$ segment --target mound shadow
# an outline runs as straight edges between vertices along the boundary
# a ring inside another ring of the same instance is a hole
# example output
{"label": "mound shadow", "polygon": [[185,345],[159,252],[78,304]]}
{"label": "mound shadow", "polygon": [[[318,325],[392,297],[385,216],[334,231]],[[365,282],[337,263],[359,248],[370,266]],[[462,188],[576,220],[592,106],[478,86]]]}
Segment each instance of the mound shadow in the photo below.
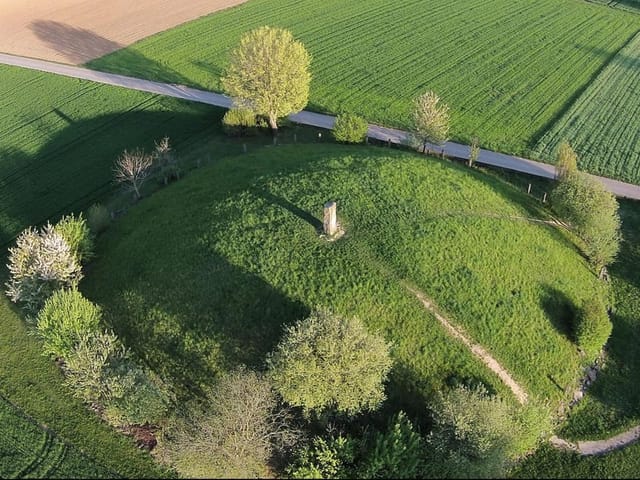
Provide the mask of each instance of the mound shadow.
{"label": "mound shadow", "polygon": [[196,137],[207,134],[216,135],[212,126],[223,114],[223,110],[196,104],[192,104],[180,111],[151,111],[133,109],[111,114],[97,116],[90,119],[73,119],[75,114],[62,106],[55,109],[50,115],[64,118],[66,126],[55,134],[36,153],[28,153],[18,148],[7,147],[0,150],[0,244],[6,247],[25,228],[31,225],[40,225],[49,220],[56,221],[62,214],[81,211],[93,203],[107,198],[117,187],[113,180],[113,165],[115,160],[124,149],[144,148],[150,151],[154,141],[166,135],[170,136],[174,148],[179,152],[181,147]]}

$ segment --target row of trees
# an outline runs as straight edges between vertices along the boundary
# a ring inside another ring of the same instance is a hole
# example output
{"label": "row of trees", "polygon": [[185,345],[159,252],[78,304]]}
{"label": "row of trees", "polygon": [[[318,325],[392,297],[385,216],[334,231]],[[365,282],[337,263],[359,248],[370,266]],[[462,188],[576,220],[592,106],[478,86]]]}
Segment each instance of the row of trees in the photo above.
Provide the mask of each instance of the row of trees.
{"label": "row of trees", "polygon": [[[109,423],[118,426],[137,424],[155,424],[165,416],[169,405],[169,394],[160,380],[137,363],[131,354],[119,341],[114,333],[103,328],[102,309],[85,298],[77,289],[82,276],[82,266],[94,256],[94,236],[83,216],[64,216],[56,225],[48,224],[40,230],[29,228],[18,237],[15,247],[9,249],[9,266],[10,277],[6,285],[9,298],[23,308],[38,337],[42,340],[43,354],[54,358],[63,366],[66,382],[76,396],[95,407]],[[91,224],[98,230],[105,228],[105,210],[98,206],[90,208]]]}

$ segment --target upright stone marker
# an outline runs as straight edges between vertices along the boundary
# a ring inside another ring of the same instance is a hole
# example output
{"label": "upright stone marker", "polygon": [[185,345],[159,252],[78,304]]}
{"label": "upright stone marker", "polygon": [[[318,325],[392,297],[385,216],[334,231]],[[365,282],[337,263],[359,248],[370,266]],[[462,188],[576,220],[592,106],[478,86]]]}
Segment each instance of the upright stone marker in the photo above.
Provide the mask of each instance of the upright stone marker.
{"label": "upright stone marker", "polygon": [[324,233],[329,236],[333,236],[338,232],[337,223],[337,213],[336,215],[337,206],[335,202],[331,201],[324,204],[324,216],[323,225]]}

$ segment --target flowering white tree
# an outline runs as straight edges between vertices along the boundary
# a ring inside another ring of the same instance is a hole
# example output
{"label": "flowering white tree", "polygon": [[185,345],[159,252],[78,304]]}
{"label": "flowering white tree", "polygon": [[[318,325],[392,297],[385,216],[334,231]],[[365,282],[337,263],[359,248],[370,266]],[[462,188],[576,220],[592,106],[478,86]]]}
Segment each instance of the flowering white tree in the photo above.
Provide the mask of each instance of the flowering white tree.
{"label": "flowering white tree", "polygon": [[47,224],[41,231],[31,228],[24,231],[18,238],[15,247],[9,249],[9,264],[10,278],[6,285],[7,289],[6,293],[13,302],[22,304],[26,311],[31,314],[37,313],[49,296],[58,289],[75,287],[82,277],[81,266],[68,244],[60,234],[55,231],[53,225]]}

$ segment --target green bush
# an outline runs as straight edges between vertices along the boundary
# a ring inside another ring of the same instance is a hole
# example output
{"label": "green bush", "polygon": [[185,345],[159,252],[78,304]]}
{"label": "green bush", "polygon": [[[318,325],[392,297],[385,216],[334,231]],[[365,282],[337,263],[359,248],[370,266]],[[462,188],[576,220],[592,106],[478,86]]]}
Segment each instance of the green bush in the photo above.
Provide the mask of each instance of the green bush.
{"label": "green bush", "polygon": [[37,317],[37,331],[43,342],[43,349],[45,354],[66,359],[72,355],[74,350],[84,336],[90,335],[99,331],[101,318],[101,309],[90,301],[84,298],[78,290],[72,289],[70,290],[58,290],[48,299]]}
{"label": "green bush", "polygon": [[307,318],[288,328],[277,348],[267,359],[270,377],[276,389],[289,404],[302,407],[308,413],[313,412],[317,414],[332,410],[350,415],[365,410],[375,410],[385,398],[384,383],[391,368],[390,347],[382,338],[369,333],[359,320],[340,317],[327,310],[316,310]]}
{"label": "green bush", "polygon": [[82,277],[81,266],[70,247],[62,236],[54,231],[54,227],[49,224],[39,231],[30,228],[22,232],[16,242],[16,246],[9,249],[9,264],[10,278],[6,285],[7,289],[6,293],[13,302],[18,303],[24,308],[28,315],[36,315],[50,296],[56,291],[62,288],[72,288],[76,286]]}
{"label": "green bush", "polygon": [[600,298],[591,298],[584,301],[576,316],[575,335],[576,342],[580,348],[584,351],[588,358],[592,359],[596,357],[602,348],[606,343],[612,331],[612,324],[610,320],[605,306],[603,302]]}
{"label": "green bush", "polygon": [[111,221],[111,217],[109,212],[107,208],[100,204],[94,204],[89,207],[87,214],[87,223],[91,231],[95,236],[107,229]]}
{"label": "green bush", "polygon": [[99,331],[82,336],[71,354],[65,360],[65,382],[72,390],[74,395],[88,403],[103,404],[109,399],[110,395],[108,384],[111,364],[120,361],[126,357],[126,351],[112,332],[105,332]]}
{"label": "green bush", "polygon": [[255,113],[247,109],[237,108],[232,108],[226,112],[222,120],[224,130],[227,135],[234,136],[243,136],[255,134],[258,126]]}
{"label": "green bush", "polygon": [[433,409],[434,427],[428,439],[427,460],[424,474],[430,478],[504,478],[509,459],[515,452],[517,439],[521,428],[512,408],[498,397],[490,396],[482,386],[474,389],[459,386],[441,395]]}
{"label": "green bush", "polygon": [[287,474],[292,478],[300,479],[321,478],[354,478],[354,464],[360,445],[359,440],[339,435],[325,439],[321,437],[315,437],[310,445],[300,450],[292,464],[287,467]]}
{"label": "green bush", "polygon": [[420,477],[424,455],[424,442],[421,436],[415,431],[411,422],[403,412],[399,413],[390,419],[388,428],[386,432],[375,432],[366,448],[367,452],[365,457],[358,468],[356,476],[360,478],[393,478],[397,479],[416,478]]}
{"label": "green bush", "polygon": [[333,130],[333,135],[338,142],[351,143],[360,143],[364,141],[367,135],[368,127],[367,121],[363,118],[354,114],[348,113],[342,113],[337,116]]}
{"label": "green bush", "polygon": [[166,416],[170,401],[168,394],[161,382],[156,376],[138,366],[127,356],[115,359],[110,362],[106,378],[107,397],[104,414],[109,423],[118,426],[138,424],[157,424]]}
{"label": "green bush", "polygon": [[70,248],[72,253],[76,258],[79,263],[85,262],[94,256],[94,244],[92,235],[87,223],[81,213],[77,218],[72,214],[63,217],[54,227],[54,231],[60,235],[66,241]]}

